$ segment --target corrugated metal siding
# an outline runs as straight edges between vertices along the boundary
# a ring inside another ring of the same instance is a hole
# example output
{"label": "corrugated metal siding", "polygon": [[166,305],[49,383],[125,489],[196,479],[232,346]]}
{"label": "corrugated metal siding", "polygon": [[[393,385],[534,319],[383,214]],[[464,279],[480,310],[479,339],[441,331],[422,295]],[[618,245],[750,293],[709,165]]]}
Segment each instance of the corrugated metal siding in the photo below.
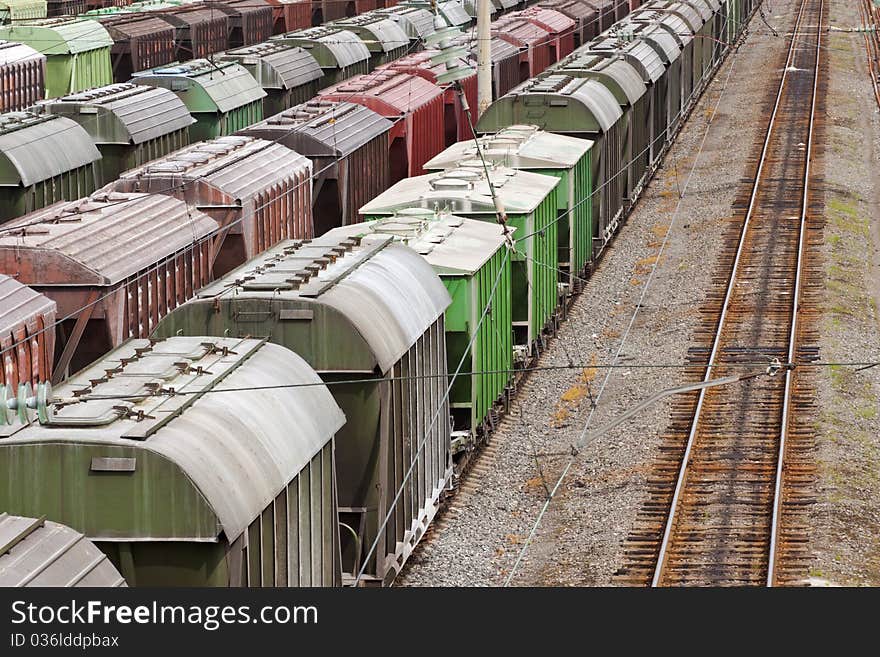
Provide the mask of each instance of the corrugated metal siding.
{"label": "corrugated metal siding", "polygon": [[0,545],[9,546],[0,556],[0,587],[121,587],[127,584],[105,554],[83,535],[67,526],[41,519],[27,518],[0,513]]}
{"label": "corrugated metal siding", "polygon": [[201,8],[196,5],[157,12],[158,16],[176,28],[176,60],[183,61],[206,57],[211,54],[225,50],[228,46],[229,26],[229,18],[221,12],[205,8]]}
{"label": "corrugated metal siding", "polygon": [[361,38],[371,52],[384,53],[388,54],[398,52],[405,48],[409,45],[409,38],[404,30],[395,22],[390,19],[379,16],[356,16],[337,21],[333,24],[353,32]]}
{"label": "corrugated metal siding", "polygon": [[537,76],[551,64],[551,52],[552,40],[550,35],[547,31],[536,25],[527,21],[513,17],[503,17],[492,24],[492,34],[515,45],[526,47],[529,66],[529,77]]}
{"label": "corrugated metal siding", "polygon": [[268,39],[273,33],[274,16],[272,6],[263,0],[206,0],[205,5],[223,12],[229,17],[229,27],[228,48],[237,48],[259,43]]}
{"label": "corrugated metal siding", "polygon": [[323,26],[278,36],[273,38],[283,42],[303,47],[310,52],[324,69],[342,69],[369,60],[370,53],[367,47],[359,37],[350,31]]}
{"label": "corrugated metal siding", "polygon": [[311,54],[301,47],[287,45],[275,42],[268,42],[235,50],[228,51],[219,56],[219,61],[235,61],[245,67],[264,89],[292,89],[320,79],[322,75],[321,67]]}
{"label": "corrugated metal siding", "polygon": [[517,12],[515,15],[534,23],[551,34],[552,40],[553,62],[558,61],[572,52],[574,48],[575,34],[577,28],[575,20],[556,10],[539,7],[532,7],[521,12]]}
{"label": "corrugated metal siding", "polygon": [[115,15],[101,20],[114,42],[111,52],[114,81],[127,82],[134,72],[146,70],[174,62],[176,54],[175,28],[160,18],[149,16],[124,16]]}
{"label": "corrugated metal siding", "polygon": [[388,8],[375,10],[377,14],[388,17],[398,23],[403,29],[411,40],[423,38],[435,32],[433,14],[428,10],[416,7],[400,6],[396,6]]}
{"label": "corrugated metal siding", "polygon": [[46,56],[26,45],[0,40],[0,113],[22,110],[44,98],[45,90]]}
{"label": "corrugated metal siding", "polygon": [[4,23],[32,19],[39,19],[47,17],[47,4],[46,0],[4,0],[0,5],[0,20]]}
{"label": "corrugated metal siding", "polygon": [[0,373],[0,384],[13,386],[16,391],[19,383],[28,382],[33,384],[51,380],[54,346],[54,332],[52,328],[56,315],[56,303],[50,299],[4,274],[0,274],[0,348],[2,352],[2,369]]}
{"label": "corrugated metal siding", "polygon": [[[183,80],[201,88],[214,105],[214,110],[222,113],[231,111],[261,100],[266,94],[246,68],[236,63],[213,64],[206,60],[194,60],[180,65],[156,69],[135,75],[134,82],[162,86],[175,90],[175,80]],[[211,111],[210,109],[192,106],[190,111]]]}
{"label": "corrugated metal siding", "polygon": [[109,48],[113,42],[106,30],[98,21],[84,19],[82,20],[67,17],[61,18],[25,21],[11,25],[0,26],[0,38],[27,44],[47,55],[68,55]]}

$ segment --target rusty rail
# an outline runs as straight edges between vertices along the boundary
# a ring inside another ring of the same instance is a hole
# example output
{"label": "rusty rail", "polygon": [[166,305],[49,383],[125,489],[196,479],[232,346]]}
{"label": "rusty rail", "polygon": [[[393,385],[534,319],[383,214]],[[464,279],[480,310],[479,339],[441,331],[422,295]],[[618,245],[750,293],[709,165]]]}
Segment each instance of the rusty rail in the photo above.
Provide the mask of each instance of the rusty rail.
{"label": "rusty rail", "polygon": [[690,358],[695,367],[688,373],[702,380],[741,372],[743,363],[777,360],[783,364],[783,376],[761,377],[739,386],[703,390],[674,404],[672,422],[649,480],[648,498],[626,542],[626,563],[616,576],[617,583],[633,585],[770,585],[795,582],[802,578],[808,562],[805,514],[810,502],[813,475],[811,426],[808,419],[813,397],[810,373],[789,367],[815,359],[816,284],[822,280],[814,252],[821,239],[822,207],[814,165],[820,152],[813,135],[821,129],[824,93],[821,36],[825,18],[823,0],[802,0],[775,94],[767,109],[770,117],[764,138],[757,144],[753,178],[742,183],[715,282],[719,289],[706,301]]}
{"label": "rusty rail", "polygon": [[861,0],[858,6],[860,18],[863,27],[869,76],[877,103],[880,108],[880,35],[877,30],[880,26],[880,7],[874,6],[872,0]]}

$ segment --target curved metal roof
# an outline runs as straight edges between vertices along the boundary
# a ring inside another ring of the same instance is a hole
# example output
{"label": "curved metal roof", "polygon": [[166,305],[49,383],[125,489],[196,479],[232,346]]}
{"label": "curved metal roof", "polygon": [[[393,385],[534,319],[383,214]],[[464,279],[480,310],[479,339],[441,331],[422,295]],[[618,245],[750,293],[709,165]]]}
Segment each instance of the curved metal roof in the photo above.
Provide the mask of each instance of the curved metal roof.
{"label": "curved metal roof", "polygon": [[8,41],[0,41],[0,66],[2,66],[31,59],[39,59],[45,62],[46,56],[31,47],[27,45]]}
{"label": "curved metal roof", "polygon": [[320,26],[273,37],[269,40],[300,46],[310,52],[322,68],[334,69],[347,67],[370,59],[370,51],[360,38],[351,31],[325,26]]}
{"label": "curved metal roof", "polygon": [[0,261],[8,270],[12,263],[17,263],[18,278],[23,283],[42,286],[59,285],[112,285],[157,263],[217,230],[218,223],[201,212],[170,196],[136,193],[97,193],[78,201],[57,203],[4,224],[4,229],[11,229],[0,235]]}
{"label": "curved metal roof", "polygon": [[38,316],[44,314],[54,314],[56,310],[56,302],[5,274],[0,274],[0,317],[0,334],[5,336],[20,326],[28,323]]}
{"label": "curved metal roof", "polygon": [[[75,391],[99,395],[128,395],[125,401],[90,400],[62,407],[48,425],[32,424],[0,442],[1,446],[51,442],[56,445],[74,447],[81,444],[99,444],[152,452],[175,464],[215,515],[217,523],[213,536],[200,535],[193,526],[183,527],[179,536],[170,537],[150,536],[145,527],[128,526],[126,536],[115,535],[107,538],[135,539],[216,540],[221,530],[229,541],[234,541],[342,426],[346,418],[314,370],[298,355],[280,346],[253,339],[206,337],[171,337],[158,341],[130,340],[56,389],[60,397],[72,397]],[[156,382],[186,394],[152,396],[146,384]],[[150,496],[131,493],[136,504],[154,514],[163,512],[152,508]],[[102,539],[100,528],[90,538]],[[144,420],[131,416],[143,410]],[[114,376],[106,377],[106,369],[114,369]],[[220,393],[225,388],[236,392]]]}
{"label": "curved metal roof", "polygon": [[[390,237],[363,243],[338,239],[325,235],[308,243],[290,241],[282,242],[200,291],[196,299],[213,303],[216,297],[260,297],[280,302],[291,301],[329,306],[345,317],[364,340],[381,372],[387,372],[444,312],[451,300],[444,286],[432,269],[418,254],[402,245],[395,245]],[[304,282],[294,285],[296,276]]]}
{"label": "curved metal roof", "polygon": [[401,26],[410,39],[416,39],[423,38],[435,32],[433,13],[424,8],[401,5],[396,5],[388,8],[378,9],[368,13],[368,15],[374,14],[387,17],[396,22]]}
{"label": "curved metal roof", "polygon": [[0,2],[0,19],[11,21],[17,21],[29,19],[39,19],[46,18],[47,14],[47,0],[4,0]]}
{"label": "curved metal roof", "polygon": [[663,61],[652,46],[640,39],[626,40],[619,39],[616,33],[607,33],[598,37],[582,48],[578,49],[577,53],[588,53],[603,54],[608,57],[621,57],[637,69],[645,84],[650,84],[659,80],[665,73],[666,67]]}
{"label": "curved metal roof", "polygon": [[340,240],[353,236],[364,237],[368,240],[377,236],[391,236],[417,253],[440,275],[472,275],[477,271],[505,245],[504,229],[500,224],[464,218],[430,209],[410,208],[398,212],[390,217],[336,228],[326,233],[326,237]]}
{"label": "curved metal roof", "polygon": [[239,134],[278,142],[307,157],[345,157],[377,136],[388,133],[394,124],[369,108],[352,103],[314,100],[291,108],[240,131]]}
{"label": "curved metal roof", "polygon": [[264,89],[291,89],[321,78],[323,74],[320,66],[313,56],[301,47],[271,41],[224,52],[217,57],[221,61],[234,61],[244,66]]}
{"label": "curved metal roof", "polygon": [[196,121],[176,94],[166,88],[124,83],[101,87],[63,97],[39,102],[36,107],[41,111],[51,114],[66,116],[77,122],[89,133],[96,144],[139,144],[187,127]]}
{"label": "curved metal roof", "polygon": [[615,96],[622,105],[632,105],[647,93],[647,88],[638,70],[622,57],[608,57],[606,53],[595,54],[582,48],[577,51],[576,55],[560,64],[557,69],[560,73],[575,76],[591,77],[602,82]]}
{"label": "curved metal roof", "polygon": [[430,82],[423,77],[391,70],[377,70],[372,73],[351,78],[321,91],[318,98],[334,101],[349,101],[364,104],[383,116],[391,118],[412,113],[444,94],[444,89]]}
{"label": "curved metal roof", "polygon": [[88,133],[77,123],[67,118],[52,116],[41,116],[26,112],[11,112],[0,115],[0,186],[28,186],[100,160],[101,156]]}
{"label": "curved metal roof", "polygon": [[[214,111],[227,112],[263,98],[267,95],[247,69],[234,62],[224,62],[216,64],[204,59],[196,59],[180,64],[175,64],[133,74],[133,81],[153,86],[161,86],[175,91],[179,90],[180,81],[184,81],[187,88],[199,88],[203,95],[214,107]],[[189,102],[190,111],[205,111],[198,99],[188,94],[184,102]]]}
{"label": "curved metal roof", "polygon": [[607,131],[622,117],[622,110],[614,96],[598,79],[580,78],[553,72],[544,74],[524,83],[493,103],[479,119],[477,129],[479,133],[495,132],[509,125],[520,123],[528,123],[544,128],[553,122],[553,131],[569,133],[590,133]]}
{"label": "curved metal roof", "polygon": [[[525,47],[518,46],[497,36],[492,36],[490,43],[490,55],[492,64],[513,57],[519,57],[520,53],[524,52]],[[474,57],[477,57],[478,42],[475,36],[467,34],[454,39],[454,43],[465,46]]]}
{"label": "curved metal roof", "polygon": [[654,21],[642,20],[637,17],[633,19],[628,17],[619,23],[618,34],[631,33],[635,39],[640,39],[652,47],[666,65],[680,57],[682,47],[678,39]]}
{"label": "curved metal roof", "polygon": [[126,587],[124,579],[104,553],[82,534],[65,525],[43,519],[14,516],[0,511],[0,587]]}
{"label": "curved metal roof", "polygon": [[[455,214],[470,215],[497,214],[485,171],[480,161],[464,161],[456,168],[437,173],[403,179],[362,207],[359,212],[366,217],[393,214],[407,208],[437,208]],[[513,169],[497,165],[489,165],[489,179],[496,196],[501,202],[508,214],[525,214],[533,212],[547,196],[551,194],[560,182],[556,177]]]}
{"label": "curved metal roof", "polygon": [[646,9],[663,12],[667,12],[678,16],[684,20],[686,25],[690,28],[691,32],[695,34],[701,29],[705,22],[696,9],[690,5],[672,0],[658,0],[646,6]]}
{"label": "curved metal roof", "polygon": [[705,0],[681,0],[682,4],[686,4],[692,7],[697,11],[704,22],[706,22],[710,20],[714,12],[709,3]]}
{"label": "curved metal roof", "polygon": [[73,54],[113,46],[113,40],[103,26],[94,20],[64,17],[18,22],[12,25],[0,25],[0,38],[26,44],[47,55],[62,55]]}
{"label": "curved metal roof", "polygon": [[544,131],[532,125],[513,125],[491,135],[484,135],[478,139],[481,151],[477,153],[477,145],[471,140],[455,143],[427,162],[423,167],[428,170],[441,170],[455,168],[462,160],[472,160],[480,157],[494,163],[518,169],[567,169],[575,166],[593,146],[593,141]]}
{"label": "curved metal roof", "polygon": [[331,26],[339,26],[360,36],[371,52],[389,52],[409,45],[409,36],[397,23],[389,18],[378,16],[361,15],[332,22]]}

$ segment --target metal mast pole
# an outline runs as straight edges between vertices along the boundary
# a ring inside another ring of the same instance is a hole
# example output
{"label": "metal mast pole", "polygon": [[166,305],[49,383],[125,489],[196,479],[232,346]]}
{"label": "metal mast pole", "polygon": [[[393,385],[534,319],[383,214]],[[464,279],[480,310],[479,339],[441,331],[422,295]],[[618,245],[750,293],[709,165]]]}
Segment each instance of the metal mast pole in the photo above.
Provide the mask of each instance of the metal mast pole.
{"label": "metal mast pole", "polygon": [[478,116],[482,115],[491,103],[492,99],[490,24],[491,16],[489,4],[492,0],[478,0],[477,25],[478,54],[477,61],[478,85]]}

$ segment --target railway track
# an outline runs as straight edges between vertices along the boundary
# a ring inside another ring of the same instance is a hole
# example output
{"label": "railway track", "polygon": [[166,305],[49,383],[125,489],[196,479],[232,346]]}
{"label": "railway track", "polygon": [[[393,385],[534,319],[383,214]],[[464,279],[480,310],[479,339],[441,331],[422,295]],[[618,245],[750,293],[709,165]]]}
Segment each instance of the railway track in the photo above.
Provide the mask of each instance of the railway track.
{"label": "railway track", "polygon": [[671,423],[649,480],[648,498],[625,545],[625,563],[615,578],[622,585],[663,586],[707,585],[766,586],[797,583],[805,577],[809,560],[806,515],[811,499],[813,481],[811,407],[814,395],[809,368],[796,368],[816,358],[817,282],[822,282],[815,252],[821,238],[822,208],[816,164],[820,156],[824,90],[821,45],[825,18],[824,0],[802,0],[785,61],[778,67],[781,73],[764,139],[755,151],[753,179],[743,181],[717,276],[717,291],[701,308],[702,321],[690,353],[693,380],[707,380],[744,373],[756,363],[777,361],[782,365],[775,376],[764,376],[679,397],[673,407]]}
{"label": "railway track", "polygon": [[875,5],[872,0],[861,0],[858,6],[865,42],[868,71],[877,103],[880,108],[880,34],[877,30],[880,25],[880,6]]}

